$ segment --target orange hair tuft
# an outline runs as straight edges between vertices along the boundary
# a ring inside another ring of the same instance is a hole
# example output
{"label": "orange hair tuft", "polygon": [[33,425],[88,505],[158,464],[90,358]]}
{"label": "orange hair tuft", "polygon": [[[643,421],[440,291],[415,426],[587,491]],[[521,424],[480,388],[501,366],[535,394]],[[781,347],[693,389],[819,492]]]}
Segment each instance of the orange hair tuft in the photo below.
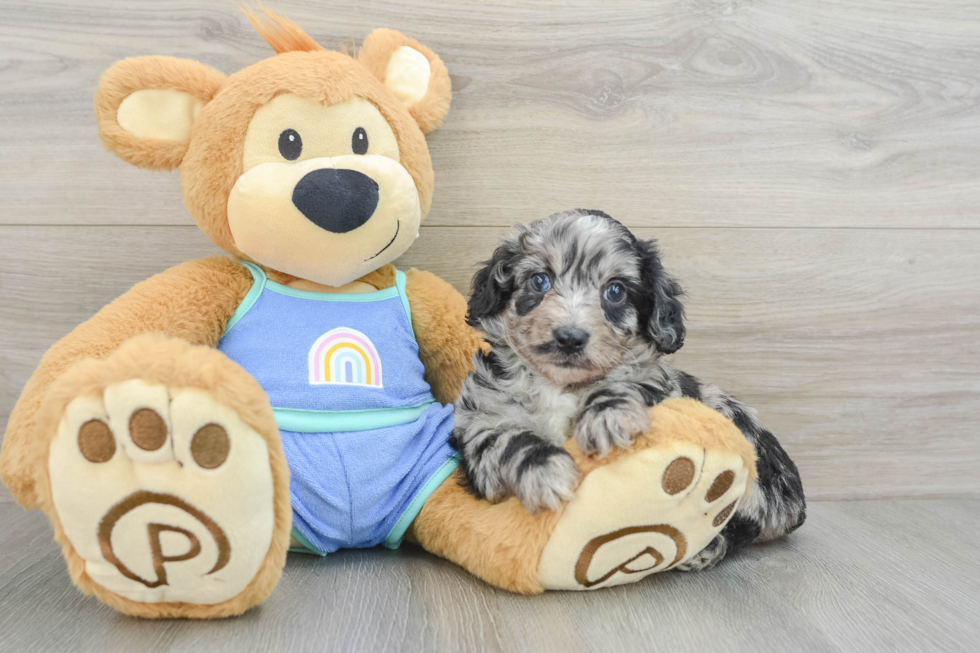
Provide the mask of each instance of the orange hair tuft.
{"label": "orange hair tuft", "polygon": [[293,22],[287,18],[274,13],[260,3],[259,7],[265,14],[264,17],[247,5],[240,8],[251,25],[267,42],[278,54],[294,51],[316,51],[325,49]]}

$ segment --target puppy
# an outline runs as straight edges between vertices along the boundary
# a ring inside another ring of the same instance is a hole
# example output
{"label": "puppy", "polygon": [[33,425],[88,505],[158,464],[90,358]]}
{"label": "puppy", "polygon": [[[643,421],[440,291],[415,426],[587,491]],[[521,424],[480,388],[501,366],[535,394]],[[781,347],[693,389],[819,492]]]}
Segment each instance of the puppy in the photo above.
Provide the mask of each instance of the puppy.
{"label": "puppy", "polygon": [[706,569],[746,544],[777,538],[799,527],[805,519],[805,502],[799,471],[772,434],[756,421],[755,411],[718,389],[674,368],[663,357],[680,349],[685,337],[680,285],[663,269],[655,241],[639,241],[621,224],[600,211],[574,210],[514,228],[474,278],[467,321],[482,332],[493,351],[477,355],[456,406],[453,443],[460,455],[470,491],[495,503],[514,495],[532,512],[556,509],[571,496],[579,480],[579,469],[561,445],[573,436],[584,453],[603,456],[616,447],[626,447],[648,428],[648,408],[670,397],[690,396],[730,418],[757,450],[759,478],[720,535],[680,569]]}

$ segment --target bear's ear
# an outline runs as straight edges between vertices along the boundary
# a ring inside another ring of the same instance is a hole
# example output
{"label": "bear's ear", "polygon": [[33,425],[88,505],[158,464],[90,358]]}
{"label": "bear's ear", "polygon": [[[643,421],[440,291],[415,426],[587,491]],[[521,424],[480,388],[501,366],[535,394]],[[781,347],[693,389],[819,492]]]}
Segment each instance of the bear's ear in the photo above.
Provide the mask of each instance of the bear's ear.
{"label": "bear's ear", "polygon": [[439,57],[428,48],[394,30],[386,29],[375,29],[365,40],[357,56],[358,60],[368,68],[401,102],[415,119],[424,133],[430,132],[440,124],[448,111],[451,99],[451,83],[447,69]]}
{"label": "bear's ear", "polygon": [[116,63],[105,72],[100,81],[96,96],[96,113],[100,136],[105,147],[124,160],[141,168],[170,170],[179,166],[187,150],[192,126],[200,110],[218,92],[225,78],[223,74],[207,66],[191,60],[168,57],[147,56],[126,59]]}

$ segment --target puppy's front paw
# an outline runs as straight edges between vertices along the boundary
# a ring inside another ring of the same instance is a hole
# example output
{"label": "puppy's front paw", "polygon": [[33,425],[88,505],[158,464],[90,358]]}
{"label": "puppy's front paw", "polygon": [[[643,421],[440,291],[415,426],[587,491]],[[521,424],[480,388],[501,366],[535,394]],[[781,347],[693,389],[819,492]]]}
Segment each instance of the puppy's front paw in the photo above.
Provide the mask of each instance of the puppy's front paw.
{"label": "puppy's front paw", "polygon": [[579,416],[575,425],[574,436],[583,453],[604,456],[614,448],[628,448],[636,437],[647,430],[649,425],[649,418],[646,407],[641,403],[622,398],[597,401],[585,407]]}
{"label": "puppy's front paw", "polygon": [[561,501],[571,499],[579,482],[580,470],[570,455],[563,450],[558,449],[550,455],[540,460],[526,460],[524,469],[519,472],[515,493],[522,504],[533,514],[546,510],[556,510],[561,507]]}
{"label": "puppy's front paw", "polygon": [[719,534],[705,548],[685,562],[678,565],[674,568],[680,571],[700,571],[709,569],[713,567],[725,557],[728,549],[728,543],[724,536]]}

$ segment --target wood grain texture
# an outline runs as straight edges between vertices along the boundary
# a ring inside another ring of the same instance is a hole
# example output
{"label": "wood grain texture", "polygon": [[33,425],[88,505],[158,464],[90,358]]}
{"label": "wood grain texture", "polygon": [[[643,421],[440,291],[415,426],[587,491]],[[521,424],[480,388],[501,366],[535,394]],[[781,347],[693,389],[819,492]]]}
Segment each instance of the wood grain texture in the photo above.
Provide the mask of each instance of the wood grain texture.
{"label": "wood grain texture", "polygon": [[30,653],[55,650],[172,652],[189,651],[453,651],[528,651],[574,653],[582,651],[849,652],[942,651],[946,653],[973,651],[980,632],[980,572],[975,562],[980,554],[980,499],[945,499],[900,501],[824,502],[813,505],[806,526],[784,541],[747,550],[711,571],[698,573],[667,572],[630,585],[588,593],[557,592],[535,597],[514,596],[491,588],[451,564],[408,546],[394,552],[380,549],[341,552],[322,559],[292,554],[282,581],[268,601],[240,618],[208,622],[171,621],[153,622],[123,617],[74,589],[44,516],[0,503],[0,625],[0,650]]}
{"label": "wood grain texture", "polygon": [[[980,440],[976,436],[976,416],[980,414],[980,255],[980,231],[744,229],[641,229],[638,236],[660,238],[667,266],[686,287],[689,334],[685,347],[674,357],[678,366],[729,390],[756,408],[799,464],[810,498],[855,498],[944,495],[980,492]],[[4,423],[21,388],[47,347],[135,283],[186,259],[219,253],[195,227],[7,227],[0,227],[0,329],[0,423]],[[397,263],[402,267],[420,266],[439,274],[466,294],[476,261],[487,258],[505,230],[501,228],[442,228],[424,228],[417,244]]]}
{"label": "wood grain texture", "polygon": [[[973,651],[980,636],[980,499],[949,497],[980,492],[980,210],[980,5],[973,0],[675,1],[510,0],[283,0],[282,8],[326,47],[360,42],[375,26],[396,28],[431,46],[448,63],[456,94],[450,116],[429,139],[437,180],[433,208],[419,241],[398,264],[432,270],[466,293],[476,262],[487,257],[507,226],[575,206],[603,209],[664,246],[666,263],[688,289],[689,338],[677,365],[735,393],[752,405],[798,461],[810,499],[945,496],[940,500],[812,502],[806,527],[785,541],[749,550],[707,574],[664,574],[637,585],[586,594],[556,593],[530,599],[505,594],[416,549],[348,551],[321,560],[294,555],[273,598],[241,618],[217,622],[146,622],[122,617],[73,589],[44,516],[19,510],[0,486],[0,651],[392,650],[499,651]],[[47,347],[136,282],[188,259],[217,253],[183,210],[177,174],[140,172],[102,151],[96,135],[91,98],[101,73],[119,58],[150,54],[190,57],[231,73],[271,54],[229,0],[0,0],[0,424],[4,424],[23,385]]]}
{"label": "wood grain texture", "polygon": [[[288,0],[282,7],[326,47],[361,41],[375,26],[390,26],[418,38],[443,56],[453,77],[455,100],[447,121],[430,139],[438,182],[429,225],[505,225],[574,206],[600,207],[632,226],[850,226],[978,227],[980,144],[980,5],[973,0],[864,0],[794,1],[686,0],[658,2],[572,0],[468,2],[453,0]],[[0,8],[0,131],[3,135],[0,163],[0,224],[187,224],[174,175],[142,173],[100,151],[91,100],[100,74],[118,58],[149,54],[193,57],[230,73],[272,54],[229,0],[157,0],[151,3],[108,0],[2,0]]]}

